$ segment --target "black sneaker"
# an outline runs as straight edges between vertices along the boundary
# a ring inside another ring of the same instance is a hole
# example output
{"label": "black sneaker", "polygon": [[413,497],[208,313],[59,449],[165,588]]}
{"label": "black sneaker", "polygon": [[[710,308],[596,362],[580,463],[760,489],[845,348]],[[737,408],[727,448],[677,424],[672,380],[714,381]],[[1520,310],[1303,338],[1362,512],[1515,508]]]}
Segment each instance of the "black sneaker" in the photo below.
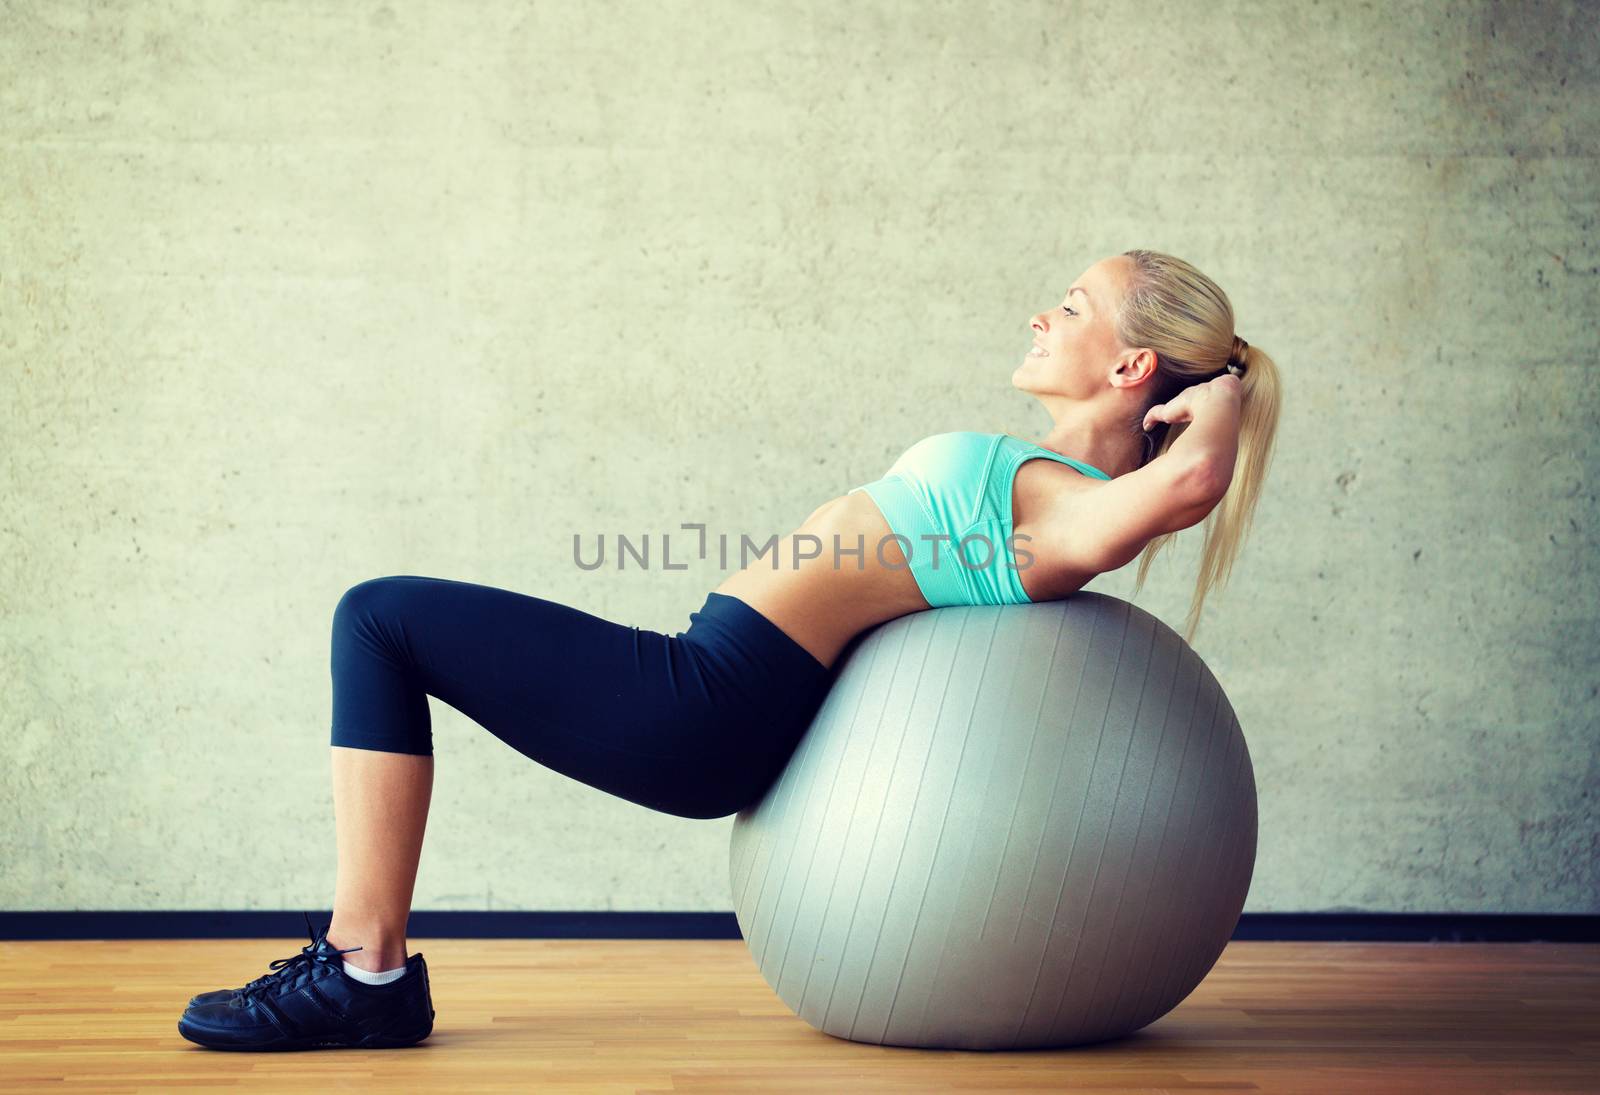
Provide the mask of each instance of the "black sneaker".
{"label": "black sneaker", "polygon": [[285,1050],[329,1047],[390,1048],[413,1045],[431,1034],[434,1016],[425,960],[420,952],[407,958],[406,973],[394,981],[374,987],[345,974],[341,955],[361,948],[337,949],[326,943],[326,927],[298,956],[273,962],[274,972],[249,984],[228,999],[192,1004],[178,1021],[180,1035],[206,1048],[240,1050]]}
{"label": "black sneaker", "polygon": [[[198,1005],[213,1003],[224,1003],[240,993],[257,989],[266,984],[276,977],[283,967],[295,961],[291,958],[274,960],[270,965],[272,971],[258,978],[241,988],[216,990],[198,994],[189,1001],[188,1007],[192,1008]],[[311,945],[302,949],[303,954],[309,952],[316,946],[318,934],[313,927],[308,913],[303,913]]]}

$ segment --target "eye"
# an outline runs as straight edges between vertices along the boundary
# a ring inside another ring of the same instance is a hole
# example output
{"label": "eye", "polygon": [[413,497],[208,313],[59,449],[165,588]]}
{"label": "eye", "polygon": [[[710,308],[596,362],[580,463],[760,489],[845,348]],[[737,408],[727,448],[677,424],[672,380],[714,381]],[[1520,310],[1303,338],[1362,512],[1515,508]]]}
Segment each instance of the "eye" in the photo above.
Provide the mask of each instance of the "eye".
{"label": "eye", "polygon": [[1070,314],[1077,315],[1077,313],[1073,309],[1068,306],[1063,305],[1063,311],[1070,313]]}

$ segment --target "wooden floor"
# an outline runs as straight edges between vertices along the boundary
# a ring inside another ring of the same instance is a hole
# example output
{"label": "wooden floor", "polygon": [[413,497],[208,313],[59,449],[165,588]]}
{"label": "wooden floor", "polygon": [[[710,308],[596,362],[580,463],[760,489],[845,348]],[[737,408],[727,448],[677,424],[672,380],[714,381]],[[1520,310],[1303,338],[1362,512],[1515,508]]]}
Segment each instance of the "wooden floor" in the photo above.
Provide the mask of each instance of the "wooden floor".
{"label": "wooden floor", "polygon": [[1201,986],[1177,1009],[1128,1039],[1075,1050],[991,1053],[917,1050],[857,1044],[819,1033],[791,1014],[767,986],[740,941],[418,940],[411,943],[429,959],[437,1017],[433,1036],[417,1047],[386,1051],[323,1050],[275,1054],[210,1052],[180,1039],[175,1022],[192,993],[244,982],[265,971],[269,959],[294,954],[304,940],[0,942],[0,1091],[382,1090],[623,1092],[1051,1091],[1600,1092],[1600,945],[1233,943]]}

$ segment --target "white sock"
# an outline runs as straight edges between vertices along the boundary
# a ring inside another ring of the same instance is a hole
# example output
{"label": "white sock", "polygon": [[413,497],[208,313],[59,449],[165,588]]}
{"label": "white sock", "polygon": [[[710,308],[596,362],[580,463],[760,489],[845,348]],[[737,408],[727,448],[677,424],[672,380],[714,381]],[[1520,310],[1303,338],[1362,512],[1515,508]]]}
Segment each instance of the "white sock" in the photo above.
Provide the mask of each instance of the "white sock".
{"label": "white sock", "polygon": [[343,967],[345,973],[357,980],[370,985],[381,985],[397,980],[406,973],[406,965],[388,971],[376,972],[367,971],[351,964],[348,960],[344,960]]}

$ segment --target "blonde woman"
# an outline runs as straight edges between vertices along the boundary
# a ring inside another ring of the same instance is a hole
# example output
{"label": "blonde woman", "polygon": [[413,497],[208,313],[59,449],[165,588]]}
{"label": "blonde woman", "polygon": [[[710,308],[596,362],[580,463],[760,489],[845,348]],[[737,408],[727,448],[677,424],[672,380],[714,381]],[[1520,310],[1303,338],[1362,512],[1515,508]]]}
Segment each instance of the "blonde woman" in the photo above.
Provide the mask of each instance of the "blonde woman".
{"label": "blonde woman", "polygon": [[459,581],[408,575],[371,579],[349,589],[334,610],[332,644],[332,759],[338,863],[332,921],[306,947],[242,988],[197,995],[178,1022],[183,1037],[206,1047],[251,1050],[412,1045],[431,1033],[434,1014],[423,955],[407,955],[405,932],[431,794],[433,762],[427,695],[446,701],[527,757],[589,785],[652,809],[690,818],[725,817],[757,801],[780,773],[824,697],[846,646],[884,621],[932,607],[1059,600],[1142,553],[1136,593],[1158,551],[1178,532],[1210,517],[1185,637],[1192,641],[1207,590],[1225,581],[1250,522],[1271,452],[1281,398],[1273,360],[1236,335],[1231,304],[1212,280],[1176,257],[1137,249],[1094,263],[1052,307],[1030,319],[1032,342],[1011,383],[1039,401],[1054,423],[1040,442],[972,430],[933,435],[908,448],[882,477],[825,503],[766,556],[726,578],[674,636],[614,622],[538,597]]}

